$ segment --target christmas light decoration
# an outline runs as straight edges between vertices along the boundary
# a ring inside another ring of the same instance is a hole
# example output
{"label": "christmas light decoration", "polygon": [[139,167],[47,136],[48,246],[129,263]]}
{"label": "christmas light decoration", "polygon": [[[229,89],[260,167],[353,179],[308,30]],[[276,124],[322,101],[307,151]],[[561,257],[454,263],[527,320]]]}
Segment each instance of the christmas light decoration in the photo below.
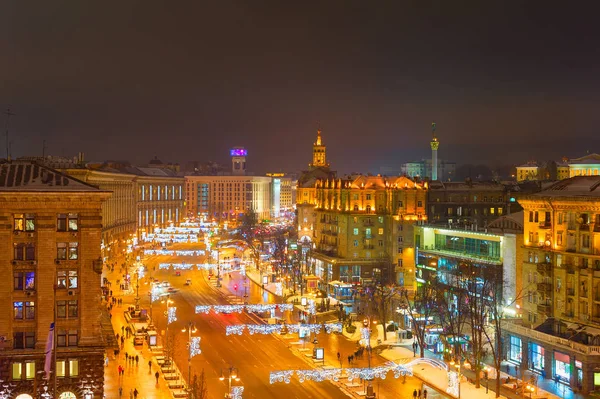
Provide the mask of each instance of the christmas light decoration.
{"label": "christmas light decoration", "polygon": [[200,346],[201,337],[191,337],[191,341],[190,343],[189,350],[190,358],[192,358],[201,353]]}
{"label": "christmas light decoration", "polygon": [[176,312],[177,307],[168,307],[167,324],[170,324],[176,321],[177,321]]}
{"label": "christmas light decoration", "polygon": [[221,313],[225,313],[227,314],[237,312],[237,313],[241,313],[244,309],[244,305],[214,305],[213,307],[213,311],[218,314]]}
{"label": "christmas light decoration", "polygon": [[154,302],[160,299],[160,289],[158,286],[154,285],[151,290],[150,296],[151,298],[151,302]]}
{"label": "christmas light decoration", "polygon": [[316,310],[315,301],[311,299],[309,299],[308,302],[308,313],[312,315],[316,314]]}
{"label": "christmas light decoration", "polygon": [[229,394],[229,399],[242,399],[242,395],[244,390],[244,387],[242,386],[232,386],[231,389],[230,396]]}
{"label": "christmas light decoration", "polygon": [[320,382],[328,380],[338,381],[342,374],[342,369],[315,369],[311,370],[297,370],[296,374],[300,382],[302,383],[307,380],[310,381]]}
{"label": "christmas light decoration", "polygon": [[275,285],[276,293],[277,296],[282,296],[283,294],[283,289],[282,284],[281,282],[277,282]]}
{"label": "christmas light decoration", "polygon": [[318,334],[321,330],[322,326],[322,324],[291,324],[286,326],[289,332],[293,333],[297,333],[301,331]]}
{"label": "christmas light decoration", "polygon": [[458,397],[460,382],[459,375],[457,372],[453,371],[449,371],[448,374],[448,384],[447,393],[456,397]]}
{"label": "christmas light decoration", "polygon": [[282,370],[284,371],[279,371],[271,372],[270,375],[270,384],[272,384],[276,382],[284,382],[288,384],[291,382],[291,378],[294,373],[294,370]]}
{"label": "christmas light decoration", "polygon": [[241,335],[242,335],[244,330],[246,326],[244,325],[229,325],[227,326],[226,327],[226,336],[234,334]]}
{"label": "christmas light decoration", "polygon": [[195,313],[198,314],[202,313],[207,314],[209,313],[212,308],[212,306],[210,305],[197,305],[195,308]]}
{"label": "christmas light decoration", "polygon": [[256,333],[261,334],[263,334],[280,333],[282,329],[282,325],[253,325],[247,324],[246,327],[247,328],[250,335],[252,335]]}
{"label": "christmas light decoration", "polygon": [[325,326],[326,331],[328,334],[334,332],[336,332],[341,333],[343,328],[342,325],[342,323],[327,323],[323,326]]}

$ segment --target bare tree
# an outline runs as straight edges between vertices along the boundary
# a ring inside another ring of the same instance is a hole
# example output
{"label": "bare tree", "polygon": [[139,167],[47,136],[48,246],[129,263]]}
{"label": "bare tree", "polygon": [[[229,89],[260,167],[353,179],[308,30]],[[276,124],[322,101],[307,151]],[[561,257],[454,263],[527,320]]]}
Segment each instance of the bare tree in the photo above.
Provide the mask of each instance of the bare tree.
{"label": "bare tree", "polygon": [[203,368],[199,377],[195,374],[194,374],[192,386],[193,396],[194,399],[208,399],[208,393],[206,381],[205,372]]}
{"label": "bare tree", "polygon": [[400,289],[401,307],[405,309],[411,321],[413,332],[420,350],[420,358],[424,357],[426,345],[426,333],[428,323],[436,313],[437,309],[436,301],[437,297],[436,283],[427,282],[418,286],[415,291],[412,300],[409,296],[409,292],[405,289]]}
{"label": "bare tree", "polygon": [[[465,332],[468,327],[467,322],[468,310],[466,296],[464,290],[454,286],[446,286],[442,288],[442,284],[438,284],[440,289],[437,292],[437,303],[438,305],[436,313],[440,324],[443,330],[447,342],[452,344],[453,351],[452,355],[461,356],[462,352],[461,342],[465,336]],[[444,357],[446,358],[451,355],[445,352]]]}
{"label": "bare tree", "polygon": [[238,235],[240,240],[244,241],[252,253],[252,257],[255,264],[255,268],[258,270],[260,266],[260,249],[255,240],[259,238],[261,234],[257,233],[258,219],[256,213],[252,210],[248,210],[243,216],[241,222]]}
{"label": "bare tree", "polygon": [[389,320],[393,300],[399,296],[399,289],[392,285],[377,284],[373,289],[371,297],[372,301],[370,301],[373,307],[374,313],[378,315],[382,323],[383,329],[383,335],[384,341],[387,340],[387,336],[386,321]]}

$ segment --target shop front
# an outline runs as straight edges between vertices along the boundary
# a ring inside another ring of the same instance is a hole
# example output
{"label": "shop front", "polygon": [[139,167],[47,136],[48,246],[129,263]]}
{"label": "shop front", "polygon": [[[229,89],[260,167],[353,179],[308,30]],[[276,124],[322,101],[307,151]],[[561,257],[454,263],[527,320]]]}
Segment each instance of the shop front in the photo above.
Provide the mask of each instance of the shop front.
{"label": "shop front", "polygon": [[571,370],[570,359],[569,355],[558,351],[554,351],[554,377],[555,381],[561,382],[566,384],[570,384],[571,374]]}
{"label": "shop front", "polygon": [[531,370],[539,373],[544,374],[544,361],[545,349],[541,345],[531,342],[529,345],[529,350],[530,368]]}
{"label": "shop front", "polygon": [[522,341],[519,337],[511,335],[509,341],[508,360],[517,364],[521,364],[523,356],[522,347]]}

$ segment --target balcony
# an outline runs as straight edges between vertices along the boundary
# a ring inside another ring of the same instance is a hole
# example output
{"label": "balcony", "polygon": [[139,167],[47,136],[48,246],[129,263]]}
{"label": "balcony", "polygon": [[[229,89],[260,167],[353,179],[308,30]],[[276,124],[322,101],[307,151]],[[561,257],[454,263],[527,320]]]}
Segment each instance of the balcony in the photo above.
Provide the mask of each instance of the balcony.
{"label": "balcony", "polygon": [[542,229],[550,229],[551,227],[552,226],[550,221],[543,221],[539,223],[539,228]]}
{"label": "balcony", "polygon": [[548,334],[538,331],[507,321],[502,321],[502,328],[506,331],[518,334],[524,337],[529,337],[538,341],[552,344],[562,348],[563,350],[567,351],[571,350],[584,355],[600,355],[600,346],[586,345],[553,335]]}
{"label": "balcony", "polygon": [[537,290],[540,291],[550,292],[552,289],[552,284],[550,283],[538,283],[537,286]]}
{"label": "balcony", "polygon": [[538,313],[541,313],[546,315],[547,316],[551,316],[552,310],[552,308],[550,304],[539,304],[538,303],[537,308]]}
{"label": "balcony", "polygon": [[537,266],[537,272],[542,274],[549,273],[551,272],[552,268],[552,264],[550,263],[538,263]]}

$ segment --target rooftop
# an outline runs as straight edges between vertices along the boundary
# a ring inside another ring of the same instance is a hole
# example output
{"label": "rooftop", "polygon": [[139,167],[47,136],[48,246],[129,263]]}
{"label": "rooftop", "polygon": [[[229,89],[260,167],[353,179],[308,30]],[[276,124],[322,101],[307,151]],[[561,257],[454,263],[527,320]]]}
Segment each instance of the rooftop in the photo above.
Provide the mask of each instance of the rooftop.
{"label": "rooftop", "polygon": [[23,191],[44,191],[48,192],[65,191],[77,192],[84,191],[99,191],[97,187],[85,183],[48,167],[40,165],[32,161],[0,161],[0,191],[6,192]]}
{"label": "rooftop", "polygon": [[550,197],[600,197],[600,176],[578,176],[567,179],[565,179],[553,184],[549,187],[538,193],[532,195],[531,198]]}

